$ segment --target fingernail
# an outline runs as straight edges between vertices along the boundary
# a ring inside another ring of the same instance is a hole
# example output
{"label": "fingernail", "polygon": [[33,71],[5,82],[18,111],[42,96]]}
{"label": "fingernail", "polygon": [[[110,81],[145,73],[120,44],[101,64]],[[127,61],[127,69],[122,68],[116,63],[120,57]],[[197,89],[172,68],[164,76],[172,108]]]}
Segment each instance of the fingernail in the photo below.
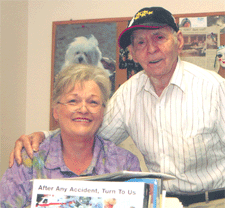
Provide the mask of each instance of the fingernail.
{"label": "fingernail", "polygon": [[34,146],[35,147],[32,147],[34,152],[37,152],[38,151],[38,147]]}

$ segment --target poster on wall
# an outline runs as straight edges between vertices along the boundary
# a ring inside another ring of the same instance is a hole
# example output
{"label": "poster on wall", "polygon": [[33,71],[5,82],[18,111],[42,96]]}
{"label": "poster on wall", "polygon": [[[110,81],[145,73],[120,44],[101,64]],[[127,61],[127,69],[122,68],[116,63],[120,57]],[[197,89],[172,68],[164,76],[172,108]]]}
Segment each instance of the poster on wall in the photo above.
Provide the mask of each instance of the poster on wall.
{"label": "poster on wall", "polygon": [[112,90],[114,90],[115,74],[116,47],[116,23],[101,23],[95,22],[91,23],[61,22],[55,22],[55,29],[53,37],[54,41],[54,46],[53,50],[54,54],[53,59],[53,71],[52,76],[55,77],[58,72],[68,65],[72,63],[91,64],[99,67],[105,70],[109,75],[110,79],[112,83]]}
{"label": "poster on wall", "polygon": [[127,80],[137,73],[141,71],[142,69],[143,71],[143,69],[139,63],[134,62],[131,54],[128,49],[128,48],[124,49],[120,49],[119,58],[119,69],[126,69],[127,71]]}
{"label": "poster on wall", "polygon": [[207,17],[186,17],[184,18],[179,18],[179,25],[180,29],[182,27],[207,27]]}
{"label": "poster on wall", "polygon": [[217,26],[218,28],[219,26],[220,34],[225,34],[225,15],[213,15],[215,16],[211,16],[207,17],[207,27],[212,27]]}
{"label": "poster on wall", "polygon": [[[95,20],[87,20],[83,21],[79,20],[75,21],[71,20],[72,21],[61,21],[53,22],[52,49],[52,60],[51,83],[51,97],[53,89],[55,77],[63,68],[71,64],[88,64],[100,67],[101,68],[106,71],[109,76],[111,83],[112,89],[111,96],[115,90],[116,62],[117,31],[117,24],[115,21]],[[55,121],[52,115],[52,108],[51,110],[50,128],[53,129],[57,128],[58,125]]]}
{"label": "poster on wall", "polygon": [[217,48],[220,44],[220,32],[219,27],[215,26],[213,27],[205,27],[193,28],[183,27],[179,29],[183,32],[184,40],[184,46],[180,56],[182,60],[190,62],[199,66],[203,68],[215,71],[219,70],[214,68],[215,55],[217,50]]}

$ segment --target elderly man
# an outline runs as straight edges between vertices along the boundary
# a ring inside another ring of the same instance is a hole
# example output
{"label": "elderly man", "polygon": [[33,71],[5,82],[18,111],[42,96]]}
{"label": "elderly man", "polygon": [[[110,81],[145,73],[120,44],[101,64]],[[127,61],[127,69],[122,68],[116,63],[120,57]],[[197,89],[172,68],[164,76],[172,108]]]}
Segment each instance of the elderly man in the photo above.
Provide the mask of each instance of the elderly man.
{"label": "elderly man", "polygon": [[[190,63],[179,60],[179,56],[183,46],[183,36],[170,12],[160,7],[142,8],[135,14],[128,27],[120,34],[119,44],[122,49],[128,47],[134,61],[140,64],[144,70],[135,75],[121,86],[113,96],[109,102],[105,112],[104,121],[99,133],[103,138],[108,139],[118,144],[130,136],[143,155],[149,171],[166,173],[176,176],[177,180],[171,180],[164,183],[168,195],[178,197],[185,206],[195,203],[224,198],[225,176],[225,80],[220,76],[212,71],[208,71]],[[32,157],[30,142],[31,137],[34,148],[44,138],[36,138],[43,132],[29,136],[22,136],[17,142],[17,146],[11,156],[11,160],[15,152],[19,156],[21,148],[25,146]]]}

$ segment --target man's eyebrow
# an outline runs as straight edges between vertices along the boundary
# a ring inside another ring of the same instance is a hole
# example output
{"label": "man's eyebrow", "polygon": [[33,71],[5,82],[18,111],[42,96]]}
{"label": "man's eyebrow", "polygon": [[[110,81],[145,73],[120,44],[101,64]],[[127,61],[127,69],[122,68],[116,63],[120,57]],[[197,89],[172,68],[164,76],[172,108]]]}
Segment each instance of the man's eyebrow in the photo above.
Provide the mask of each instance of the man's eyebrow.
{"label": "man's eyebrow", "polygon": [[142,38],[142,35],[139,35],[134,33],[133,36],[133,38]]}
{"label": "man's eyebrow", "polygon": [[165,32],[159,31],[155,31],[157,32],[153,32],[153,35],[165,35]]}
{"label": "man's eyebrow", "polygon": [[[153,35],[165,35],[166,33],[167,32],[160,31],[156,31],[151,34]],[[137,34],[136,35],[135,30],[133,33],[133,37],[136,38],[143,38],[143,35]]]}

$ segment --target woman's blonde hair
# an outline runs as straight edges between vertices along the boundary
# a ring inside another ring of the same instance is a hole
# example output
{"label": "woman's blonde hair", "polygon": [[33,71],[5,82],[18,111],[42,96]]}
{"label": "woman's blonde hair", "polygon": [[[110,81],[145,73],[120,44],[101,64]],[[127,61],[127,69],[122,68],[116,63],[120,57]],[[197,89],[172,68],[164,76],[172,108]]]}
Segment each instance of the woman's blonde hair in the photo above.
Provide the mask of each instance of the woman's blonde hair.
{"label": "woman's blonde hair", "polygon": [[95,82],[99,87],[101,92],[103,105],[105,106],[109,98],[111,91],[111,84],[108,73],[107,74],[106,70],[92,65],[77,64],[73,64],[63,69],[56,75],[55,80],[53,93],[52,100],[53,107],[59,102],[61,98],[64,93],[68,93],[73,90],[76,84],[78,83],[82,85],[85,81],[95,81]]}

